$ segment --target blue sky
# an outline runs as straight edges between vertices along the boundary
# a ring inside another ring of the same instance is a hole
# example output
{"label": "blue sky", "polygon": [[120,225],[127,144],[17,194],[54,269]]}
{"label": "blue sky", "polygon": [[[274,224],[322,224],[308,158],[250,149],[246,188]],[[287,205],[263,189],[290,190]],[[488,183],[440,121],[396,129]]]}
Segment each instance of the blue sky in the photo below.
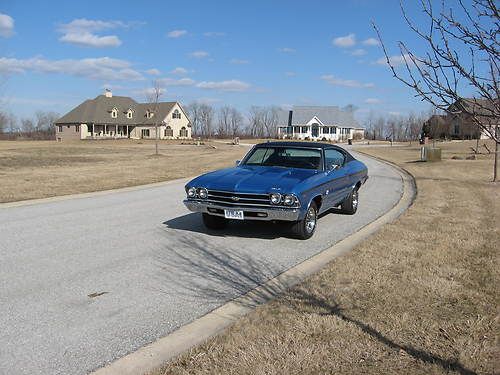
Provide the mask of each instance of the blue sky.
{"label": "blue sky", "polygon": [[[340,105],[353,104],[359,108],[356,114],[361,120],[369,110],[385,113],[416,111],[430,108],[413,97],[412,92],[393,79],[388,68],[379,61],[383,55],[370,22],[375,21],[380,28],[391,55],[398,55],[397,40],[406,40],[418,51],[422,46],[408,29],[401,18],[398,0],[376,1],[362,0],[336,1],[105,1],[61,1],[0,1],[0,73],[7,78],[0,88],[3,106],[18,116],[29,116],[39,109],[64,113],[84,100],[102,94],[104,87],[110,87],[115,95],[131,96],[138,101],[145,101],[145,92],[154,79],[159,79],[165,90],[162,100],[180,100],[184,105],[194,100],[209,102],[215,106],[232,105],[244,111],[252,105]],[[408,11],[418,19],[422,16],[413,1],[408,1]]]}

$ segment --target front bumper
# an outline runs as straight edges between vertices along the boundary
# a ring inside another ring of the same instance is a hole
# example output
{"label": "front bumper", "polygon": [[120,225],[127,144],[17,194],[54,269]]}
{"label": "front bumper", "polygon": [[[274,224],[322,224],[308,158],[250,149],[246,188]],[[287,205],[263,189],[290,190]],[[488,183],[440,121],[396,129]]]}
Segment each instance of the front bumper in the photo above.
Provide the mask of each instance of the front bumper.
{"label": "front bumper", "polygon": [[282,221],[295,221],[299,220],[300,212],[299,208],[268,207],[233,206],[229,207],[215,203],[195,200],[186,199],[183,202],[190,211],[195,212],[207,213],[211,215],[224,217],[224,209],[239,210],[243,210],[245,220]]}

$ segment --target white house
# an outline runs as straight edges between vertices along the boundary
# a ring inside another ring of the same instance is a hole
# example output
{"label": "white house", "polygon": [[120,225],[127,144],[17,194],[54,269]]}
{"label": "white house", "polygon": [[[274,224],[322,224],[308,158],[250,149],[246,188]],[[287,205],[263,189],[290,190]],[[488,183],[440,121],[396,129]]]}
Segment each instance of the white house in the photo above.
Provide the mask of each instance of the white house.
{"label": "white house", "polygon": [[359,127],[359,125],[353,116],[352,112],[342,110],[336,106],[294,106],[290,111],[281,111],[278,118],[278,134],[279,138],[307,140],[344,141],[355,138],[364,138],[364,129]]}

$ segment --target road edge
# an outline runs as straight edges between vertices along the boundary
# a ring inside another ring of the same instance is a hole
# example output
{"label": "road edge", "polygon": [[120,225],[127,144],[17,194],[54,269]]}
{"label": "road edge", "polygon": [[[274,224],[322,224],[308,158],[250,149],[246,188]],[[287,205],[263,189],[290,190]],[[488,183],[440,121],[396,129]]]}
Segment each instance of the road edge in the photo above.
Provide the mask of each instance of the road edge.
{"label": "road edge", "polygon": [[278,275],[236,299],[228,302],[203,316],[148,345],[141,348],[91,373],[91,375],[143,375],[156,369],[195,346],[218,334],[234,322],[248,313],[256,307],[278,296],[287,289],[302,281],[309,276],[319,271],[336,258],[352,249],[375,233],[386,224],[393,222],[411,206],[418,194],[414,177],[407,171],[396,164],[360,151],[360,153],[391,166],[400,174],[403,184],[403,191],[399,201],[389,211],[356,232],[308,259]]}

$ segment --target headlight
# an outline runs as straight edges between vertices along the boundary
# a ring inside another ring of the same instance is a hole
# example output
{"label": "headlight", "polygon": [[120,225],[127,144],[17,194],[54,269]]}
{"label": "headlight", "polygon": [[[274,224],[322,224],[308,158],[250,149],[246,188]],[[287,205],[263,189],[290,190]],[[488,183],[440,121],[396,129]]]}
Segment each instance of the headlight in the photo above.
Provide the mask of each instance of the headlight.
{"label": "headlight", "polygon": [[196,188],[192,187],[190,187],[187,191],[187,196],[190,198],[194,198],[196,195]]}
{"label": "headlight", "polygon": [[208,192],[206,188],[200,188],[198,191],[198,196],[202,199],[206,199],[208,196]]}
{"label": "headlight", "polygon": [[270,202],[273,204],[279,204],[281,201],[281,194],[277,193],[272,193],[270,196]]}
{"label": "headlight", "polygon": [[290,206],[295,204],[296,202],[296,197],[293,195],[285,195],[283,199],[284,204]]}

